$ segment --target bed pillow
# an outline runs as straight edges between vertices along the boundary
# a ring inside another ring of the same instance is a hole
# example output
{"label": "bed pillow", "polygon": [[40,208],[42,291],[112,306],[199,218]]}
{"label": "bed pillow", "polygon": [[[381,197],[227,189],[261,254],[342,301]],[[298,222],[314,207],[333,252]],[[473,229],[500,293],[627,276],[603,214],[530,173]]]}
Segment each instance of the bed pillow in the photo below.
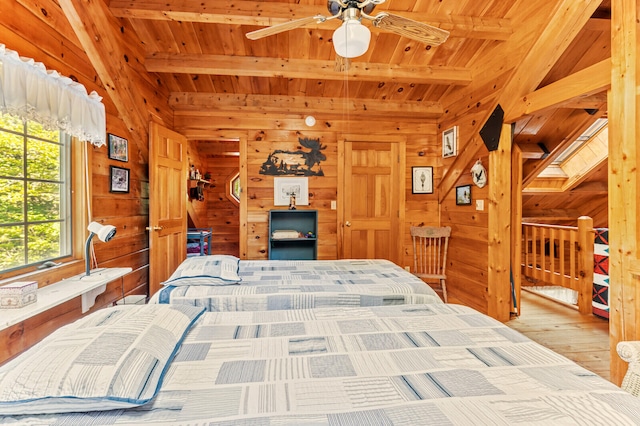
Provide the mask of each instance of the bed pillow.
{"label": "bed pillow", "polygon": [[142,405],[152,400],[159,390],[170,363],[189,329],[203,312],[203,308],[183,305],[123,305],[97,311],[71,324],[61,328],[24,353],[0,368],[0,414],[13,415],[98,411],[125,408]]}
{"label": "bed pillow", "polygon": [[164,285],[179,286],[198,285],[221,285],[238,284],[242,278],[238,275],[239,261],[238,257],[227,255],[209,255],[207,256],[199,256],[189,257],[182,262],[168,280],[162,283]]}

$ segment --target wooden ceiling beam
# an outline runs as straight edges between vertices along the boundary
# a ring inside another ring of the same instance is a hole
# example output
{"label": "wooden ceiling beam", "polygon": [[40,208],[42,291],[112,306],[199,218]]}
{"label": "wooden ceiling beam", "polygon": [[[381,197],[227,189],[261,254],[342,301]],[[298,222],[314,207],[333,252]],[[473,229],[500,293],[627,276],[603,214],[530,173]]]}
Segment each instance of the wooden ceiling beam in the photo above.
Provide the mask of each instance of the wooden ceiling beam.
{"label": "wooden ceiling beam", "polygon": [[263,57],[165,53],[159,52],[147,57],[145,61],[145,68],[150,72],[261,77],[272,78],[276,77],[306,79],[331,80],[343,80],[350,78],[360,81],[379,82],[379,81],[401,83],[456,85],[464,86],[471,83],[471,73],[468,68],[437,66],[404,66],[375,63],[364,63],[352,62],[349,70],[344,72],[334,72],[335,61],[299,59],[287,59]]}
{"label": "wooden ceiling beam", "polygon": [[[114,16],[125,18],[138,19],[164,20],[238,25],[269,26],[320,14],[325,16],[329,15],[326,8],[287,2],[240,1],[228,2],[207,2],[206,4],[199,0],[185,0],[175,4],[162,0],[133,1],[129,0],[111,0],[109,7]],[[493,40],[507,40],[513,32],[511,23],[509,19],[428,14],[417,12],[396,11],[381,6],[380,9],[418,21],[437,26],[450,32],[450,37],[458,37]],[[340,21],[336,20],[323,24],[312,24],[304,28],[321,28],[332,29],[338,26]]]}
{"label": "wooden ceiling beam", "polygon": [[522,152],[522,158],[526,160],[529,159],[542,159],[549,155],[548,149],[547,151],[545,146],[544,148],[539,144],[531,143],[520,143],[518,145]]}
{"label": "wooden ceiling beam", "polygon": [[607,107],[607,93],[608,92],[604,91],[590,96],[582,96],[566,101],[558,106],[564,108],[579,109],[602,110],[606,111]]}
{"label": "wooden ceiling beam", "polygon": [[436,123],[432,120],[418,120],[410,121],[400,118],[389,117],[372,120],[361,119],[357,116],[338,116],[325,120],[320,120],[312,127],[308,127],[305,123],[305,114],[292,114],[279,116],[253,112],[248,112],[241,114],[231,114],[225,111],[205,111],[201,112],[191,111],[184,112],[176,111],[174,119],[174,126],[175,130],[190,140],[218,140],[218,132],[230,129],[237,133],[242,130],[258,133],[288,132],[289,137],[297,138],[302,131],[310,133],[326,131],[342,133],[365,134],[373,132],[377,134],[413,134],[422,135],[435,133]]}
{"label": "wooden ceiling beam", "polygon": [[[544,185],[532,186],[534,187],[523,188],[522,195],[531,195],[542,196],[564,194],[578,194],[601,195],[607,195],[608,191],[608,183],[599,181],[590,181],[588,182],[584,182],[574,188],[568,189],[558,186],[553,186],[545,187]],[[537,178],[534,184],[547,179],[544,178]]]}
{"label": "wooden ceiling beam", "polygon": [[588,98],[594,94],[605,93],[611,87],[611,58],[602,61],[537,90],[524,96],[519,104],[515,106],[505,118],[505,122],[513,122],[522,117],[545,109],[562,107],[565,104],[572,103],[582,98]]}
{"label": "wooden ceiling beam", "polygon": [[443,107],[437,102],[426,102],[408,101],[396,102],[387,100],[367,99],[346,99],[317,97],[226,94],[178,92],[170,94],[169,105],[176,111],[216,111],[227,110],[235,112],[253,112],[295,114],[356,114],[367,117],[381,116],[386,117],[410,117],[418,119],[435,119],[443,113]]}
{"label": "wooden ceiling beam", "polygon": [[580,212],[576,209],[546,209],[542,210],[523,210],[522,217],[522,222],[529,222],[537,220],[554,221],[570,220],[574,220],[581,216]]}
{"label": "wooden ceiling beam", "polygon": [[57,0],[61,8],[72,27],[110,97],[133,137],[145,144],[148,140],[148,129],[151,118],[146,102],[140,89],[143,85],[139,77],[135,75],[127,61],[126,49],[120,38],[120,27],[117,19],[113,18],[103,1],[91,2],[76,0]]}

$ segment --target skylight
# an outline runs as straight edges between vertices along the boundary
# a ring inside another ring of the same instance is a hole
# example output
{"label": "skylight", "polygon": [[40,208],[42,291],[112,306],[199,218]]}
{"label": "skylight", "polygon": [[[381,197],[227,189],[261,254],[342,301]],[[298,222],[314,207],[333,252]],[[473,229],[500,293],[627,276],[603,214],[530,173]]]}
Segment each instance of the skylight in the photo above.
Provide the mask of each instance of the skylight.
{"label": "skylight", "polygon": [[608,123],[608,118],[598,118],[595,122],[559,155],[551,164],[555,166],[561,165],[564,161],[581,147],[589,140],[595,135],[603,129]]}

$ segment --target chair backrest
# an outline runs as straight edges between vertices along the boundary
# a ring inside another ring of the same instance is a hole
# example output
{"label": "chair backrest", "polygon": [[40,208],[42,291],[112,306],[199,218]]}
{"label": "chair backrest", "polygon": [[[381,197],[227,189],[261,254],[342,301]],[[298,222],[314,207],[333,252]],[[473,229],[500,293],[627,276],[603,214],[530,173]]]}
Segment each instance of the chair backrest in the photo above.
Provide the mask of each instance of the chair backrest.
{"label": "chair backrest", "polygon": [[423,226],[419,227],[410,227],[410,233],[412,238],[414,261],[414,274],[425,276],[444,276],[446,273],[446,262],[449,238],[451,234],[451,227],[436,227]]}
{"label": "chair backrest", "polygon": [[628,363],[628,368],[621,384],[621,388],[635,396],[640,397],[640,341],[621,341],[617,343],[616,349],[618,354],[622,360]]}

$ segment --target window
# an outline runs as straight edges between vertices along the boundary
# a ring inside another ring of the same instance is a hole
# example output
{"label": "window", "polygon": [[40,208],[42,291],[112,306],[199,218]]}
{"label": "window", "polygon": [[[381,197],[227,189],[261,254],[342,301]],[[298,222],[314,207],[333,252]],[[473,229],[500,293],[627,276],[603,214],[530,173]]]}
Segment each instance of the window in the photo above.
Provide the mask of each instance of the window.
{"label": "window", "polygon": [[238,208],[240,201],[240,195],[241,191],[239,170],[238,172],[237,168],[232,174],[227,177],[226,182],[226,189],[225,194],[227,199],[233,203]]}
{"label": "window", "polygon": [[0,273],[29,265],[72,255],[72,237],[71,160],[71,147],[70,138],[58,130],[52,131],[44,130],[40,124],[30,121],[24,123],[21,119],[8,115],[0,115],[0,150],[4,158],[0,165],[0,258]]}
{"label": "window", "polygon": [[239,202],[240,200],[240,179],[239,174],[235,174],[237,175],[232,179],[230,191],[232,196]]}

